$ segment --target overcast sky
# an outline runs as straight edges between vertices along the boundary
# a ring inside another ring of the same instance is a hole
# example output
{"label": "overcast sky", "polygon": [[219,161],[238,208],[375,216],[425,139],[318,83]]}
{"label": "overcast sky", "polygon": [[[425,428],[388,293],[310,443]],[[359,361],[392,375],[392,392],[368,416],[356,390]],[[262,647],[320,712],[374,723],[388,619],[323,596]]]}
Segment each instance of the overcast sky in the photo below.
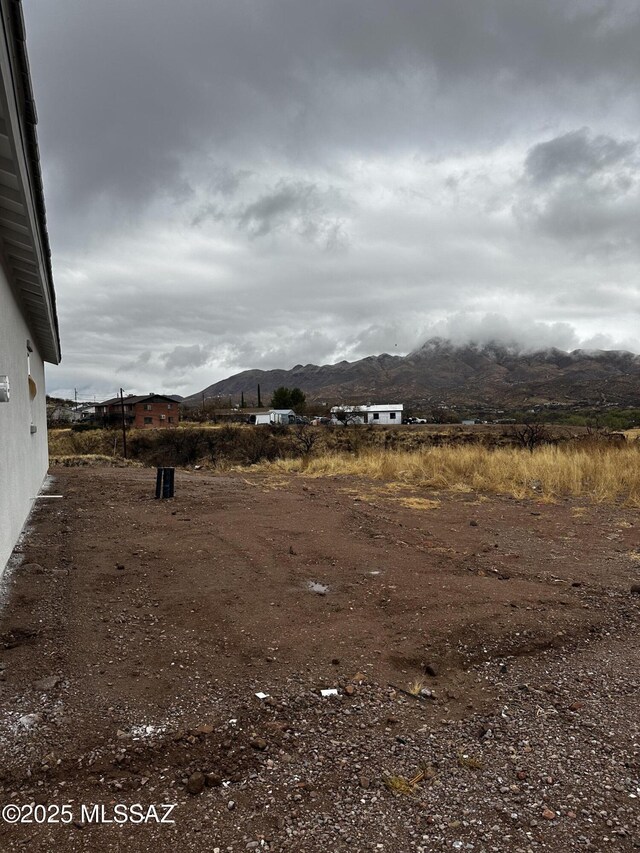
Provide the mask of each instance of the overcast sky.
{"label": "overcast sky", "polygon": [[24,0],[63,349],[63,364],[48,369],[49,393],[110,396],[121,386],[128,392],[164,391],[188,394],[244,368],[289,367],[388,352],[404,354],[435,333],[459,340],[517,340],[525,347],[640,348],[640,137],[640,6],[633,0],[200,0]]}

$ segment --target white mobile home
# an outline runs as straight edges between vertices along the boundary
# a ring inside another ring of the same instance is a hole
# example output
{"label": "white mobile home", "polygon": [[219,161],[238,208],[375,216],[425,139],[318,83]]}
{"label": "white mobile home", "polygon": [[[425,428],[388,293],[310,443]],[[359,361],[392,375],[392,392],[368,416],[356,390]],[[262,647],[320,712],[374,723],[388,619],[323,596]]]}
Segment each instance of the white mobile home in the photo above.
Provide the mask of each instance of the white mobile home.
{"label": "white mobile home", "polygon": [[296,416],[294,410],[278,410],[272,409],[267,412],[254,413],[249,416],[249,422],[256,425],[281,424],[287,425],[295,422]]}
{"label": "white mobile home", "polygon": [[0,441],[0,573],[4,567],[18,538],[45,477],[48,465],[44,362],[60,362],[60,348],[35,125],[36,116],[30,82],[21,5],[17,0],[0,0]]}
{"label": "white mobile home", "polygon": [[386,404],[382,405],[340,406],[332,406],[331,413],[332,419],[343,422],[350,423],[390,425],[402,423],[403,404]]}

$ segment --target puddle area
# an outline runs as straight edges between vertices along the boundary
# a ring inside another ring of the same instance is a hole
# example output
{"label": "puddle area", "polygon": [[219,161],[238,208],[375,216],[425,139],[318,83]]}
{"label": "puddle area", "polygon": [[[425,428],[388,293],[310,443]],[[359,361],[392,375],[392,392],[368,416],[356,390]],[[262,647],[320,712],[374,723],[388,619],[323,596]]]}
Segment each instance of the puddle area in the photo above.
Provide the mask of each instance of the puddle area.
{"label": "puddle area", "polygon": [[329,590],[329,586],[313,581],[307,581],[307,587],[308,591],[312,592],[319,595],[326,595]]}

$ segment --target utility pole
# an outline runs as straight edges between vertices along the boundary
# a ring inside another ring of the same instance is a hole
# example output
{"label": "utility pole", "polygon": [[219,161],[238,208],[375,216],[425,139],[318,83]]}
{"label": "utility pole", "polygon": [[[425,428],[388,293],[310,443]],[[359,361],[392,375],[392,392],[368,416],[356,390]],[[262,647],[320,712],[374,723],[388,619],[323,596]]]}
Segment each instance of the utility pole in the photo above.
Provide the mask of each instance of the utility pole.
{"label": "utility pole", "polygon": [[126,430],[125,408],[124,405],[124,399],[123,390],[124,389],[120,388],[121,412],[122,422],[123,444],[123,455],[126,460],[127,458]]}
{"label": "utility pole", "polygon": [[258,400],[257,404],[258,408],[262,407],[261,397],[260,384],[258,384],[257,389],[257,394]]}

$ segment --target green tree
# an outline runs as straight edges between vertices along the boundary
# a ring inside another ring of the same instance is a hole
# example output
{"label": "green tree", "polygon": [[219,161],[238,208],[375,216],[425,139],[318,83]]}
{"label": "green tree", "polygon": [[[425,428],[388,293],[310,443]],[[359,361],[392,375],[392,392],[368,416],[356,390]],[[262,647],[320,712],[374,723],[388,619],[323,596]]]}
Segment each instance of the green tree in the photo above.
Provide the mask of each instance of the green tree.
{"label": "green tree", "polygon": [[273,391],[271,402],[271,407],[275,409],[284,409],[291,408],[290,403],[290,389],[283,386],[281,386]]}
{"label": "green tree", "polygon": [[298,388],[290,389],[284,386],[281,386],[272,393],[271,404],[272,408],[277,409],[292,409],[298,412],[303,412],[306,402],[306,395]]}
{"label": "green tree", "polygon": [[304,411],[306,404],[306,395],[299,388],[295,387],[290,391],[290,407],[299,413]]}

